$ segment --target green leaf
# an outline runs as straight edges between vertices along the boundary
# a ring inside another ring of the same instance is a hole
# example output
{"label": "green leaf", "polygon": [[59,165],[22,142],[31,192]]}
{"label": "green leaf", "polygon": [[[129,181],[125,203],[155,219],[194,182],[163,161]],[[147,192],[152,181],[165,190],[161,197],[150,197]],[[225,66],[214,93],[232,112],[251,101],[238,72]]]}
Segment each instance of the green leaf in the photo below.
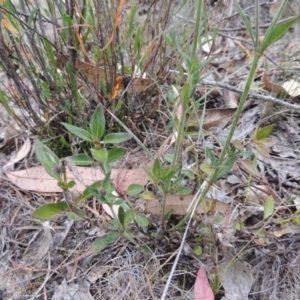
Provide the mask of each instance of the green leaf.
{"label": "green leaf", "polygon": [[180,99],[183,106],[183,111],[186,111],[187,108],[191,97],[192,89],[191,84],[187,82],[187,84],[186,82],[181,90],[180,95]]}
{"label": "green leaf", "polygon": [[78,154],[68,157],[71,161],[73,164],[81,166],[89,166],[93,164],[94,162],[92,158],[89,155],[85,154]]}
{"label": "green leaf", "polygon": [[178,178],[172,182],[172,187],[176,187],[180,186],[183,180],[184,179],[180,177]]}
{"label": "green leaf", "polygon": [[266,201],[264,207],[264,218],[266,218],[272,215],[274,211],[275,206],[274,202],[274,198],[271,196],[269,196]]}
{"label": "green leaf", "polygon": [[112,134],[108,134],[103,138],[102,143],[105,144],[109,144],[121,143],[126,141],[132,138],[132,135],[127,133],[110,133]]}
{"label": "green leaf", "polygon": [[164,217],[164,220],[167,221],[170,219],[174,212],[174,209],[172,209],[166,213]]}
{"label": "green leaf", "polygon": [[153,176],[156,178],[158,178],[161,166],[160,167],[160,162],[158,158],[156,158],[153,166]]}
{"label": "green leaf", "polygon": [[144,200],[154,200],[156,199],[154,194],[152,194],[154,193],[150,191],[146,191],[138,196],[140,197],[140,198]]}
{"label": "green leaf", "polygon": [[107,247],[107,245],[113,242],[119,237],[119,233],[117,232],[112,232],[102,237],[97,238],[94,243],[92,250],[95,255]]}
{"label": "green leaf", "polygon": [[256,142],[257,140],[261,140],[265,138],[271,133],[274,128],[274,126],[276,125],[272,124],[265,127],[261,128],[260,128],[256,131],[254,132],[256,133],[255,138]]}
{"label": "green leaf", "polygon": [[72,26],[72,20],[70,16],[71,15],[69,15],[65,13],[64,13],[61,15],[63,20],[65,23],[66,24],[69,26]]}
{"label": "green leaf", "polygon": [[90,148],[92,149],[90,149],[94,159],[98,161],[99,162],[103,163],[107,162],[108,157],[108,153],[107,149],[104,148],[100,149]]}
{"label": "green leaf", "polygon": [[211,149],[207,147],[206,150],[208,156],[212,165],[214,166],[216,161],[215,157]]}
{"label": "green leaf", "polygon": [[140,225],[142,227],[147,227],[149,224],[149,222],[147,218],[144,214],[139,214],[135,217],[137,218],[135,219],[139,226]]}
{"label": "green leaf", "polygon": [[256,148],[259,153],[266,157],[269,157],[269,148],[265,145],[263,144],[265,143],[257,142],[253,142],[253,146]]}
{"label": "green leaf", "polygon": [[73,181],[71,181],[67,183],[67,188],[69,189],[75,186],[75,181],[71,180]]}
{"label": "green leaf", "polygon": [[125,210],[125,215],[124,226],[126,226],[130,224],[134,219],[137,213],[138,212],[134,209],[130,209],[126,211]]}
{"label": "green leaf", "polygon": [[64,189],[68,189],[68,184],[62,181],[60,181],[56,184],[61,188]]}
{"label": "green leaf", "polygon": [[182,174],[183,174],[188,177],[188,178],[192,180],[195,179],[195,175],[194,172],[188,169],[184,169],[183,171],[182,169]]}
{"label": "green leaf", "polygon": [[202,165],[201,163],[200,170],[207,174],[211,174],[210,173],[212,169],[210,165],[211,164],[205,163],[203,163]]}
{"label": "green leaf", "polygon": [[124,224],[125,220],[125,214],[124,210],[122,206],[120,206],[118,210],[118,219],[122,226],[126,225]]}
{"label": "green leaf", "polygon": [[105,129],[105,118],[103,110],[101,106],[99,105],[98,105],[93,114],[91,118],[89,126],[90,126],[90,132],[93,140],[101,140],[101,139],[103,136]]}
{"label": "green leaf", "polygon": [[108,154],[107,163],[111,163],[117,160],[122,158],[127,152],[128,151],[124,148],[114,148],[116,149],[112,149],[108,151]]}
{"label": "green leaf", "polygon": [[153,251],[151,250],[152,249],[147,246],[148,245],[143,245],[141,248],[144,253],[149,255],[153,254]]}
{"label": "green leaf", "polygon": [[244,149],[244,146],[240,140],[233,140],[232,143],[236,149],[240,150],[241,151],[245,150]]}
{"label": "green leaf", "polygon": [[35,152],[39,160],[46,171],[50,176],[60,181],[62,180],[61,176],[62,175],[55,171],[57,167],[59,167],[60,164],[59,159],[54,152],[39,140],[37,139],[36,138],[35,145]]}
{"label": "green leaf", "polygon": [[220,178],[226,176],[231,170],[236,160],[236,156],[234,156],[230,158],[225,162],[225,166],[221,167],[221,170],[218,176],[218,178]]}
{"label": "green leaf", "polygon": [[77,136],[85,140],[86,141],[92,142],[92,138],[91,134],[87,131],[83,129],[73,125],[71,125],[67,123],[62,123],[62,124],[68,131]]}
{"label": "green leaf", "polygon": [[193,251],[194,251],[196,255],[201,255],[203,251],[202,247],[199,245],[198,245],[194,247]]}
{"label": "green leaf", "polygon": [[84,192],[83,191],[83,195],[84,197],[89,196],[95,196],[97,199],[99,196],[99,188],[98,188],[94,186],[86,186],[86,188]]}
{"label": "green leaf", "polygon": [[188,187],[181,187],[179,191],[178,190],[177,194],[182,196],[189,195],[192,193],[192,189]]}
{"label": "green leaf", "polygon": [[276,26],[271,32],[269,35],[266,32],[265,38],[261,46],[260,53],[262,53],[271,45],[282,38],[286,33],[291,26],[299,20],[300,20],[300,15],[299,15],[294,18]]}
{"label": "green leaf", "polygon": [[76,221],[80,221],[84,220],[84,217],[79,215],[74,212],[70,211],[72,212],[68,212],[67,215],[70,219]]}
{"label": "green leaf", "polygon": [[172,163],[174,159],[174,155],[169,153],[167,153],[163,155],[164,160],[167,162]]}
{"label": "green leaf", "polygon": [[249,15],[246,14],[240,6],[241,5],[237,5],[238,10],[243,19],[244,23],[248,33],[249,33],[250,36],[253,43],[253,45],[255,45],[257,41],[255,41],[253,32],[251,23]]}
{"label": "green leaf", "polygon": [[252,151],[240,151],[235,154],[238,156],[242,156],[251,157],[255,155]]}
{"label": "green leaf", "polygon": [[128,196],[135,196],[141,193],[144,189],[145,188],[141,185],[137,184],[131,184],[127,189],[126,193],[127,193]]}
{"label": "green leaf", "polygon": [[63,202],[59,202],[57,203],[53,203],[47,204],[41,207],[40,207],[33,212],[33,217],[35,218],[44,220],[53,218],[54,217],[69,210],[67,203]]}

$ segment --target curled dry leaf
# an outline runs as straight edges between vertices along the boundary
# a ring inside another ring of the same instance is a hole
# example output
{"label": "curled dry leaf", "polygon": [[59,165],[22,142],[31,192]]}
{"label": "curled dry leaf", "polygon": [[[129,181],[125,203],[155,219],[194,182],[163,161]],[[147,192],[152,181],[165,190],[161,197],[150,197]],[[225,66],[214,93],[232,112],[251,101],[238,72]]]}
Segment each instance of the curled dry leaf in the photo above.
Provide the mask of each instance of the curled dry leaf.
{"label": "curled dry leaf", "polygon": [[9,161],[9,162],[2,168],[7,169],[12,166],[16,163],[20,161],[27,156],[31,149],[31,143],[29,138],[27,136],[27,138],[23,145],[19,151],[16,155],[12,155],[12,156]]}

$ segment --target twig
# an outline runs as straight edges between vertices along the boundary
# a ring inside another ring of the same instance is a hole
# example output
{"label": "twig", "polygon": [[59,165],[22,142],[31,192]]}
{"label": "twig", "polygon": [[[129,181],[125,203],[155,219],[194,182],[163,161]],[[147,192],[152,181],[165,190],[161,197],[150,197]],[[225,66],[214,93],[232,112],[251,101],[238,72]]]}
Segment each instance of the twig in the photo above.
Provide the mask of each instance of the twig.
{"label": "twig", "polygon": [[[254,93],[249,93],[247,97],[265,101],[269,101],[287,108],[292,109],[298,111],[300,111],[300,106],[283,101],[275,97],[271,96],[262,95]],[[243,92],[242,90],[227,84],[220,82],[208,80],[203,79],[201,82],[199,82],[197,86],[203,85],[214,86],[215,86],[226,89],[239,94],[242,94]],[[171,70],[168,72],[179,75],[180,73],[175,70]],[[187,75],[186,73],[183,74]]]}
{"label": "twig", "polygon": [[152,298],[152,300],[156,300],[155,295],[154,297],[153,289],[151,284],[150,279],[147,273],[145,271],[145,276],[146,280],[149,290],[150,294]]}

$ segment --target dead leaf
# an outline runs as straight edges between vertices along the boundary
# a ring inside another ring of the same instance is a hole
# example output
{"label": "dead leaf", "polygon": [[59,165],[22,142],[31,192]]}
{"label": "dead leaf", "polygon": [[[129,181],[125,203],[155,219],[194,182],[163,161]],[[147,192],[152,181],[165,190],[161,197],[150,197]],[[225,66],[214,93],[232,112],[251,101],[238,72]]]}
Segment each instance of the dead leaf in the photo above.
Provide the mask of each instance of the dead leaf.
{"label": "dead leaf", "polygon": [[27,138],[23,145],[19,151],[16,155],[12,155],[12,156],[9,161],[3,168],[4,169],[8,169],[9,167],[14,165],[15,163],[20,161],[27,156],[31,149],[31,143],[29,138],[27,136]]}
{"label": "dead leaf", "polygon": [[52,237],[51,230],[53,230],[53,229],[52,225],[51,227],[49,221],[47,221],[43,223],[44,235],[44,237],[40,245],[39,246],[38,252],[36,258],[37,261],[41,260],[47,253],[51,245]]}
{"label": "dead leaf", "polygon": [[287,92],[291,97],[296,97],[300,96],[300,83],[292,79],[290,80],[285,82],[281,85]]}
{"label": "dead leaf", "polygon": [[228,90],[224,90],[223,93],[223,98],[226,105],[226,108],[234,109],[237,108],[238,104],[238,100],[236,95],[237,94],[233,92]]}
{"label": "dead leaf", "polygon": [[[57,186],[57,181],[48,174],[42,166],[39,166],[28,169],[14,172],[5,172],[6,176],[16,185],[22,189],[40,192],[53,193],[58,192],[62,192],[61,188]],[[146,185],[148,181],[148,178],[143,168],[137,168],[133,169],[112,169],[112,179],[116,178],[121,171],[124,175],[120,181],[119,179],[119,185],[121,185],[123,190],[127,190],[128,186],[134,183],[144,185]],[[84,185],[78,181],[74,174],[67,170],[67,180],[74,180],[76,184],[75,187],[80,193],[85,189],[85,185],[90,185],[95,181],[104,179],[104,175],[99,171],[92,168],[84,167],[77,167],[78,174],[77,177],[79,176],[83,179]]]}
{"label": "dead leaf", "polygon": [[263,79],[263,88],[267,91],[273,94],[277,97],[283,97],[288,95],[287,91],[282,87],[278,85],[274,84],[271,82],[269,80],[266,74],[264,72]]}
{"label": "dead leaf", "polygon": [[225,291],[225,295],[221,300],[235,300],[248,299],[248,295],[251,289],[253,280],[251,269],[247,266],[241,263],[238,259],[228,252],[225,253],[223,261],[221,265],[222,273],[222,279],[221,277],[223,287]]}
{"label": "dead leaf", "polygon": [[195,300],[214,300],[214,295],[207,278],[205,268],[202,266],[201,266],[197,274],[196,282],[195,283],[194,290]]}
{"label": "dead leaf", "polygon": [[0,141],[2,141],[0,144],[0,149],[3,148],[4,148],[13,142],[13,138],[19,135],[20,135],[21,132],[17,130],[14,126],[8,125],[2,128],[1,127],[0,134]]}
{"label": "dead leaf", "polygon": [[65,279],[64,279],[62,283],[55,288],[55,292],[51,299],[53,300],[72,299],[89,300],[93,300],[94,298],[90,293],[90,285],[87,281],[81,282],[77,284],[72,282],[67,283]]}
{"label": "dead leaf", "polygon": [[280,237],[286,234],[290,234],[295,236],[299,235],[300,231],[300,229],[298,225],[292,224],[285,224],[281,229],[270,232],[270,234],[275,236],[279,238]]}
{"label": "dead leaf", "polygon": [[[229,123],[233,116],[236,110],[235,108],[218,108],[214,109],[209,109],[205,110],[205,117],[203,127],[203,129],[208,130],[213,127],[217,128],[222,129]],[[202,115],[202,111],[199,111],[197,116],[193,115],[189,117],[188,121],[189,127],[189,131],[192,130],[196,130],[199,126],[199,120]]]}
{"label": "dead leaf", "polygon": [[[99,84],[99,80],[105,82],[112,76],[109,71],[101,67],[98,67],[94,65],[80,61],[80,60],[76,59],[75,63],[76,75],[80,79],[96,86]],[[139,93],[145,91],[150,85],[154,84],[154,80],[147,78],[137,77],[132,79],[131,83],[127,91],[132,94]],[[60,53],[54,53],[57,57],[57,67],[60,68],[64,67],[69,58],[68,56]],[[121,84],[120,80],[113,85],[115,86],[119,82],[118,86],[123,92],[124,88],[123,79]],[[116,78],[123,78],[122,73],[116,73]],[[124,75],[128,80],[132,77],[129,75]]]}
{"label": "dead leaf", "polygon": [[[166,211],[174,210],[174,214],[179,215],[185,215],[188,208],[193,199],[194,195],[183,196],[173,195],[169,195],[166,199]],[[206,198],[197,208],[196,212],[200,214],[211,212],[215,212],[226,213],[230,207],[228,204],[219,201],[214,199]],[[161,205],[158,201],[152,200],[154,201],[147,201],[145,208],[145,213],[150,213],[156,215],[161,215]]]}

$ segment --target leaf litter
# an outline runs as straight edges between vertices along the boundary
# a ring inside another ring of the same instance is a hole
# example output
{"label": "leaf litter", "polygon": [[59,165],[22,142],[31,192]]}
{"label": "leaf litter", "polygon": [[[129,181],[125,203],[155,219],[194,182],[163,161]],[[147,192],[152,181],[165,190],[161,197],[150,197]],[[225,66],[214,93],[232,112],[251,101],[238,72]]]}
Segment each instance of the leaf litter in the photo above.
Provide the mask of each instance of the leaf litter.
{"label": "leaf litter", "polygon": [[[242,141],[242,146],[247,144],[259,122],[269,122],[276,125],[271,135],[278,143],[267,147],[270,151],[268,157],[258,154],[258,168],[254,172],[249,162],[235,165],[227,178],[221,179],[211,191],[209,196],[199,207],[198,216],[205,228],[193,227],[193,236],[187,241],[192,245],[202,245],[203,251],[202,260],[208,257],[209,250],[216,246],[214,236],[221,244],[214,258],[208,258],[218,265],[224,274],[221,280],[222,287],[218,299],[262,299],[268,297],[272,299],[298,299],[299,287],[292,273],[299,274],[299,261],[297,253],[300,247],[297,215],[294,210],[299,188],[299,153],[298,149],[299,137],[298,112],[285,112],[263,116],[267,119],[260,119],[260,114],[266,104],[250,100],[251,104],[246,108],[233,138]],[[107,269],[97,274],[101,283],[97,288],[99,292],[105,290],[118,299],[131,299],[139,293],[137,287],[132,282],[146,278],[140,287],[146,287],[145,296],[151,290],[158,294],[164,281],[156,271],[163,262],[159,260],[159,256],[154,256],[148,260],[145,267],[145,257],[134,250],[116,244],[104,252],[101,263],[119,268],[119,273]],[[11,207],[15,215],[15,223],[20,229],[20,236],[14,229],[12,233],[16,241],[26,241],[34,244],[38,257],[42,258],[50,249],[50,232],[48,226],[44,247],[42,237],[26,228],[21,218],[20,211],[26,215],[32,206],[44,204],[45,200],[37,194],[28,191],[34,191],[40,193],[61,193],[55,182],[39,167],[33,167],[25,170],[6,172],[6,176],[25,194],[28,200],[22,202],[23,209],[17,205],[18,201],[7,194],[4,199],[11,202]],[[250,59],[246,37],[238,47],[231,36],[219,36],[215,42],[203,43],[203,50],[206,54],[210,52],[221,60],[217,67],[225,69],[228,82],[241,84],[240,80],[248,71]],[[213,97],[207,104],[216,106],[207,111],[204,123],[209,134],[206,138],[206,145],[218,154],[216,139],[221,141],[226,138],[238,99],[237,95],[222,90],[217,92],[218,97]],[[296,79],[282,80],[281,74],[276,74],[276,80],[267,80],[273,71],[270,62],[263,62],[269,76],[261,78],[261,86],[269,92],[296,100],[298,96],[298,83]],[[193,261],[189,263],[187,258],[182,257],[182,267],[192,271],[191,287],[195,283],[194,291],[201,285],[200,294],[209,289],[205,269]],[[233,1],[217,1],[212,8],[215,20],[219,22],[221,32],[239,26],[237,16],[233,13],[230,20],[224,20],[220,12],[225,8],[233,12]],[[147,187],[148,180],[143,168],[127,169],[116,169],[112,173],[117,177],[121,170],[124,174],[120,183],[124,191],[132,183],[138,183]],[[57,245],[72,245],[77,248],[68,236],[69,232],[79,231],[87,234],[90,230],[78,223],[66,224],[59,220],[55,225],[62,225],[52,238],[62,232]],[[78,175],[86,185],[94,182],[95,178],[102,178],[100,173],[90,168],[77,168],[78,174],[68,172],[68,178],[76,180],[76,189],[82,191],[84,187]],[[83,247],[83,251],[72,257],[73,267],[65,266],[69,281],[75,274],[78,278],[83,274],[76,266],[76,262],[84,266],[87,258],[96,264],[99,258],[93,257],[86,251],[87,247]],[[167,198],[167,208],[172,209],[180,216],[188,206],[193,195],[183,196],[174,195]],[[285,47],[295,35],[291,31],[280,45],[275,45],[267,55],[274,53],[274,59],[278,59],[281,52],[279,47]],[[18,259],[26,264],[28,257],[17,251],[13,242],[2,246],[4,255],[9,255],[8,251],[15,251]],[[145,212],[154,215],[159,214],[159,199],[146,202]],[[70,292],[64,280],[53,294],[52,299],[60,299]],[[158,255],[163,255],[163,250],[176,251],[179,239],[173,236],[165,249],[157,246]],[[87,282],[81,285],[69,284],[73,293],[85,286],[83,299],[88,299],[91,288]],[[277,216],[273,215],[264,205],[272,193]],[[274,4],[262,7],[262,18],[274,15]],[[11,165],[18,163],[25,157],[29,150],[22,150],[16,161],[12,158]],[[57,253],[56,269],[63,263],[63,258]],[[187,299],[192,299],[191,293],[181,291],[181,295]],[[240,1],[245,9],[253,4],[248,1]],[[222,215],[222,226],[214,219],[218,214]],[[213,299],[211,290],[205,293],[205,299]],[[223,108],[218,106],[219,98],[225,97]],[[217,82],[222,76],[216,72],[213,77]],[[49,201],[57,201],[57,195],[50,195]],[[128,283],[132,283],[132,291],[126,290]],[[223,259],[219,262],[217,257],[221,252]],[[296,72],[295,68],[288,76],[292,77]],[[5,206],[4,216],[10,216]],[[123,286],[124,293],[116,287]],[[293,30],[299,30],[296,23]],[[147,275],[150,279],[150,284],[146,281]],[[180,116],[180,106],[176,112]],[[209,275],[212,268],[207,267]],[[247,12],[252,16],[250,7]],[[6,238],[4,229],[1,234]],[[292,12],[286,11],[287,17]],[[33,242],[38,236],[38,243]],[[124,282],[126,276],[131,278]],[[202,110],[196,113],[201,116]],[[214,278],[209,278],[212,284]],[[201,238],[207,243],[200,242]],[[249,182],[249,175],[253,176]],[[129,268],[123,266],[134,265]]]}

